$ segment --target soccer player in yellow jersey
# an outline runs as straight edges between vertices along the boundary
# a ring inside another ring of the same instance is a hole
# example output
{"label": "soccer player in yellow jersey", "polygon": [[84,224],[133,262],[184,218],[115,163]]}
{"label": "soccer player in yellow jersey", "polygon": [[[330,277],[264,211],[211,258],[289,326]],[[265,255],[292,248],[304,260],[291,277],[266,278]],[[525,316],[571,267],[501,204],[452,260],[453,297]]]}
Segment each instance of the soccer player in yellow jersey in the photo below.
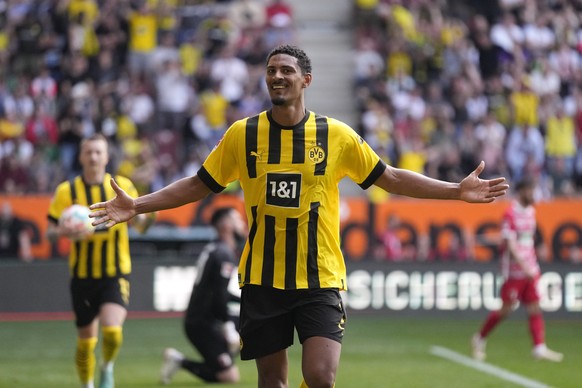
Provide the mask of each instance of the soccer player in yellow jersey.
{"label": "soccer player in yellow jersey", "polygon": [[[63,211],[72,204],[89,205],[94,202],[113,198],[116,194],[109,184],[112,176],[105,171],[109,159],[107,139],[102,135],[98,134],[81,141],[79,158],[82,168],[82,174],[69,181],[65,181],[58,186],[52,199],[48,213],[49,225],[46,236],[53,241],[62,236],[73,238],[69,260],[69,264],[71,279],[70,288],[78,335],[75,360],[79,377],[83,388],[90,388],[94,386],[95,357],[94,352],[97,343],[99,323],[101,325],[102,343],[102,358],[100,388],[113,388],[113,363],[122,344],[122,329],[129,300],[129,278],[131,267],[127,224],[121,224],[110,227],[100,226],[89,236],[79,235],[78,231],[65,224],[59,225],[58,221]],[[134,226],[143,233],[152,222],[155,212],[132,220]],[[137,196],[137,192],[129,179],[119,176],[115,180],[130,196]]]}
{"label": "soccer player in yellow jersey", "polygon": [[454,199],[470,202],[488,203],[505,194],[508,188],[504,178],[481,180],[478,176],[484,168],[483,162],[460,183],[445,182],[386,165],[355,131],[340,121],[306,110],[304,95],[312,80],[310,60],[304,51],[294,46],[282,45],[269,52],[266,65],[266,82],[272,103],[272,109],[234,123],[208,157],[196,175],[179,180],[156,192],[135,199],[129,196],[112,180],[118,198],[92,204],[94,224],[111,227],[140,214],[173,207],[200,200],[213,192],[221,192],[230,182],[238,180],[242,188],[249,228],[249,235],[239,263],[239,282],[242,289],[240,323],[241,359],[256,359],[259,387],[288,387],[288,370],[287,349],[293,342],[295,329],[302,345],[302,387],[332,387],[335,382],[345,324],[345,314],[339,292],[346,289],[346,269],[340,248],[339,231],[339,181],[347,175],[365,190],[373,184],[392,193],[421,198]]}

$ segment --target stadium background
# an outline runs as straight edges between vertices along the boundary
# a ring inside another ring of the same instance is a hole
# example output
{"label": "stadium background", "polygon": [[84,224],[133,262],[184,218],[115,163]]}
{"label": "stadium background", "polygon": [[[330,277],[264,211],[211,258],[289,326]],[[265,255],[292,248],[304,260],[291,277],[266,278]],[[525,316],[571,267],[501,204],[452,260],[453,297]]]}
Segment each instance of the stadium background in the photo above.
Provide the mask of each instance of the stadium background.
{"label": "stadium background", "polygon": [[[494,2],[486,7],[475,1],[362,1],[320,2],[250,1],[182,2],[73,0],[69,1],[3,2],[4,38],[0,131],[2,202],[8,202],[31,236],[33,261],[64,262],[69,245],[65,239],[51,246],[45,238],[47,205],[56,183],[79,172],[75,158],[80,138],[97,131],[107,135],[113,147],[109,170],[131,177],[144,193],[192,173],[231,121],[268,106],[261,74],[266,53],[279,42],[299,43],[312,57],[315,81],[307,93],[309,109],[344,120],[360,132],[389,163],[447,180],[459,180],[483,158],[487,161],[486,175],[501,174],[512,182],[527,174],[538,180],[539,252],[545,266],[562,265],[576,273],[582,254],[582,203],[580,199],[582,108],[579,99],[582,40],[580,10],[576,2]],[[372,262],[389,272],[393,262],[419,264],[436,269],[441,263],[496,264],[499,219],[509,197],[490,206],[405,200],[372,189],[365,193],[347,180],[342,183],[342,238],[344,253],[351,266]],[[131,235],[134,260],[179,260],[190,266],[203,244],[214,236],[206,226],[209,213],[216,203],[233,203],[242,209],[236,185],[226,195],[213,197],[199,204],[161,213],[156,225],[146,236]],[[525,130],[537,134],[514,141],[512,137]],[[396,251],[390,244],[395,238],[399,241]],[[536,110],[524,116],[523,110]]]}
{"label": "stadium background", "polygon": [[[308,109],[346,121],[358,131],[389,163],[448,180],[459,180],[483,158],[487,163],[485,176],[504,175],[513,183],[526,173],[538,179],[540,253],[545,277],[542,283],[543,306],[550,328],[558,319],[579,322],[582,309],[582,150],[582,104],[581,100],[582,6],[579,1],[375,0],[270,1],[122,0],[2,0],[0,10],[0,203],[9,203],[31,237],[34,261],[25,263],[13,256],[0,255],[0,320],[43,320],[47,318],[70,318],[67,289],[66,240],[52,246],[44,239],[48,202],[55,185],[80,171],[75,159],[80,139],[94,132],[104,132],[113,144],[111,170],[132,178],[143,194],[193,172],[230,122],[268,107],[261,76],[266,53],[278,42],[297,43],[312,57],[315,81],[306,93]],[[364,316],[410,317],[415,324],[442,317],[443,328],[460,318],[478,318],[498,305],[497,250],[499,217],[509,198],[486,206],[406,200],[372,190],[365,193],[349,181],[342,182],[342,237],[350,276],[349,311]],[[241,204],[236,185],[227,194],[175,211],[162,212],[155,227],[145,236],[131,235],[135,273],[130,317],[151,316],[178,317],[190,290],[196,254],[214,234],[205,226],[212,208],[220,203]],[[389,231],[403,243],[398,256],[384,246]],[[15,353],[2,351],[5,363]],[[148,323],[141,330],[147,336]]]}

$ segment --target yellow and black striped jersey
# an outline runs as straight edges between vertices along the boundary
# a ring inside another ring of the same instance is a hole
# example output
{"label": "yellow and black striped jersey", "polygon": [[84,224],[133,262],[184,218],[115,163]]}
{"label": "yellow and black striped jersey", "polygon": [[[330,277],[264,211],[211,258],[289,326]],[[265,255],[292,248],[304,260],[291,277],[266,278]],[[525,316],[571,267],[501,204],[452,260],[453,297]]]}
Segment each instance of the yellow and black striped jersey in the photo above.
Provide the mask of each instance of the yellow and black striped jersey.
{"label": "yellow and black striped jersey", "polygon": [[[127,223],[121,223],[109,228],[98,228],[93,235],[84,240],[72,242],[69,259],[70,276],[83,279],[88,278],[96,279],[126,275],[131,272],[131,263]],[[64,209],[74,204],[88,206],[94,203],[108,200],[114,198],[116,194],[109,183],[112,175],[106,174],[103,181],[99,184],[93,185],[86,184],[80,175],[73,179],[59,184],[51,201],[48,213],[49,220],[57,223]],[[132,197],[137,197],[137,191],[130,180],[121,176],[115,176],[116,183]]]}
{"label": "yellow and black striped jersey", "polygon": [[331,288],[346,289],[346,268],[340,247],[339,180],[348,176],[366,190],[384,172],[386,165],[355,131],[347,125],[334,119],[308,112],[303,120],[293,127],[282,127],[273,120],[268,110],[256,116],[235,122],[210,154],[198,172],[198,176],[213,192],[220,192],[232,181],[239,180],[244,193],[245,209],[248,217],[249,235],[239,263],[239,282],[241,287],[245,284],[263,285],[281,289]]}

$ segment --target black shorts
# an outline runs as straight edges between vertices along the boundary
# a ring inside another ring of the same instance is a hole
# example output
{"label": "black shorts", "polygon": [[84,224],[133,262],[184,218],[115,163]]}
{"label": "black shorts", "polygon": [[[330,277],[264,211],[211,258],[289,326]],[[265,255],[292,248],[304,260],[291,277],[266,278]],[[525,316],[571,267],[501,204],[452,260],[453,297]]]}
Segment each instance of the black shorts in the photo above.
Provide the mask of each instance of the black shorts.
{"label": "black shorts", "polygon": [[184,327],[186,335],[190,342],[198,351],[203,358],[206,364],[216,372],[219,372],[232,366],[234,363],[232,356],[229,352],[229,348],[223,331],[222,322],[213,322],[185,321]]}
{"label": "black shorts", "polygon": [[72,299],[73,310],[76,317],[76,326],[81,327],[89,325],[95,319],[99,313],[101,305],[105,303],[115,303],[127,308],[129,301],[129,281],[127,277],[116,277],[114,278],[92,279],[81,279],[75,278],[71,279],[70,288]]}
{"label": "black shorts", "polygon": [[306,339],[316,336],[325,337],[341,343],[343,338],[346,315],[338,289],[318,289],[284,290],[252,285],[246,285],[242,288],[241,301],[240,332],[241,338],[241,359],[246,360],[259,358],[287,348],[293,344],[294,338],[294,329],[297,330],[299,340],[302,344]]}

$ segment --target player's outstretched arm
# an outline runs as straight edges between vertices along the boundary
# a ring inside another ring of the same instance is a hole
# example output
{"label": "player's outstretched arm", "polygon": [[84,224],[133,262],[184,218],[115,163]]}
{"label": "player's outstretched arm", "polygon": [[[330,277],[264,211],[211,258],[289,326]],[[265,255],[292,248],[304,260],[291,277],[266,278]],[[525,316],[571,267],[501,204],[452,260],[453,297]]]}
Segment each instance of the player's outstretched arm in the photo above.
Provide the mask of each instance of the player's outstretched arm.
{"label": "player's outstretched arm", "polygon": [[124,222],[129,220],[138,214],[149,213],[181,206],[187,203],[197,201],[207,196],[212,191],[196,176],[181,179],[153,193],[135,198],[130,197],[125,191],[118,186],[112,178],[111,183],[112,187],[116,193],[116,197],[108,201],[93,204],[89,207],[92,211],[90,217],[95,218],[93,225],[105,224],[107,227],[111,227],[118,223]]}
{"label": "player's outstretched arm", "polygon": [[388,166],[382,175],[376,180],[375,184],[387,191],[392,193],[416,198],[433,199],[448,199],[461,200],[473,203],[488,203],[494,201],[496,198],[504,195],[509,187],[503,177],[485,180],[479,178],[480,173],[484,170],[485,163],[482,161],[473,172],[466,177],[459,183],[448,182],[431,178],[408,170],[400,169]]}

